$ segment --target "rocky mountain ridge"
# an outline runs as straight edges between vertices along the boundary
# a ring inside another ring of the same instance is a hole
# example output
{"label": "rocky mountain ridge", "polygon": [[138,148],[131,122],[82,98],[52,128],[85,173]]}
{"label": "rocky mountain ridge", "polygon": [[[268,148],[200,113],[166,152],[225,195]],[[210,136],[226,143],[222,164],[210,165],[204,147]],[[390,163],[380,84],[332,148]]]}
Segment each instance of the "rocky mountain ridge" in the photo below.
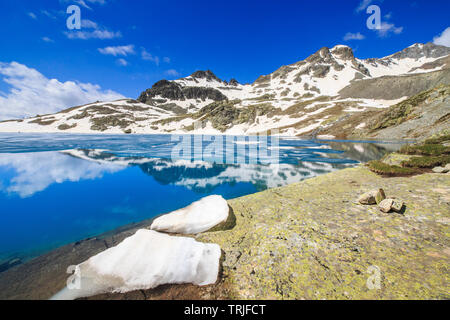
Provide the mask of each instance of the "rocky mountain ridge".
{"label": "rocky mountain ridge", "polygon": [[[52,115],[39,116],[27,119],[5,121],[0,123],[0,132],[60,132],[83,133],[183,133],[214,134],[255,134],[266,131],[283,135],[310,135],[340,121],[344,118],[359,118],[360,113],[369,112],[376,113],[421,92],[450,83],[450,48],[427,43],[413,45],[401,51],[383,58],[357,59],[350,47],[341,45],[330,48],[325,47],[303,60],[281,67],[270,74],[261,76],[252,84],[240,84],[234,79],[227,81],[220,79],[211,71],[197,71],[187,77],[172,81],[161,80],[141,93],[137,100],[129,99],[110,102],[98,102],[68,109]],[[355,127],[362,126],[364,122],[354,123]]]}

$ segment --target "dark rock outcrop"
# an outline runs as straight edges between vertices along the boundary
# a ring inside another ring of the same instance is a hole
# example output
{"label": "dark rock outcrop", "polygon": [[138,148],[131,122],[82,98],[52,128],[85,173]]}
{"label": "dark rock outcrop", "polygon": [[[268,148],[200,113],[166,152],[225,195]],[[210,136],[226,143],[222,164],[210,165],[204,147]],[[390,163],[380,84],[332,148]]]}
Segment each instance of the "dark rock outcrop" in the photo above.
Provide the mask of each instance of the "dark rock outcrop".
{"label": "dark rock outcrop", "polygon": [[186,99],[200,99],[203,101],[210,99],[216,101],[228,100],[226,99],[228,98],[224,95],[218,90],[213,88],[197,87],[184,87],[182,90],[183,94]]}
{"label": "dark rock outcrop", "polygon": [[153,85],[152,89],[148,89],[142,93],[138,99],[138,101],[151,105],[155,105],[155,98],[159,97],[172,100],[178,100],[183,101],[187,99],[199,99],[204,101],[208,99],[216,101],[227,100],[227,97],[218,90],[213,88],[199,87],[184,87],[177,83],[172,81],[162,80]]}
{"label": "dark rock outcrop", "polygon": [[195,116],[198,119],[210,121],[213,127],[219,131],[223,132],[232,127],[233,125],[247,123],[253,123],[259,115],[260,116],[265,115],[275,111],[275,109],[272,105],[265,103],[247,106],[246,108],[237,108],[236,105],[241,101],[237,100],[232,101],[216,102],[210,104],[201,109]]}
{"label": "dark rock outcrop", "polygon": [[324,47],[312,55],[307,58],[306,61],[313,64],[325,63],[328,64],[335,62],[335,61],[328,47]]}
{"label": "dark rock outcrop", "polygon": [[163,98],[174,100],[184,100],[184,96],[183,94],[181,85],[175,82],[164,80],[162,80],[157,82],[153,85],[151,89],[147,89],[146,91],[142,93],[138,99],[141,102],[146,103],[153,98],[159,96]]}
{"label": "dark rock outcrop", "polygon": [[239,84],[239,83],[236,79],[232,78],[228,83],[229,86],[238,86]]}
{"label": "dark rock outcrop", "polygon": [[332,52],[335,55],[339,56],[341,59],[346,60],[351,60],[355,59],[354,54],[351,48],[346,46],[340,46],[335,48],[334,48]]}
{"label": "dark rock outcrop", "polygon": [[211,70],[207,70],[205,71],[197,71],[193,73],[190,77],[198,79],[206,79],[207,81],[211,81],[224,82],[216,76]]}

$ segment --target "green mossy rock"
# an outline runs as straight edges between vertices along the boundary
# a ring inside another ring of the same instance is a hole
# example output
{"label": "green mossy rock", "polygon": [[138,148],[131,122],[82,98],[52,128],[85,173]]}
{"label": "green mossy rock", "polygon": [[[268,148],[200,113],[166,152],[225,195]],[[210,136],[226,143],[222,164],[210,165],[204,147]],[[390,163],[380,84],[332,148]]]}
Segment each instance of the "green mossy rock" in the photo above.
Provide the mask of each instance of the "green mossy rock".
{"label": "green mossy rock", "polygon": [[[383,178],[362,167],[343,170],[287,186],[228,201],[236,217],[236,226],[230,230],[204,233],[195,238],[200,241],[220,244],[224,253],[223,272],[223,283],[233,295],[222,298],[253,299],[449,299],[450,266],[450,176],[427,173],[410,177]],[[375,184],[409,204],[403,208],[403,215],[380,212],[377,206],[364,206],[352,201],[356,195],[371,189]],[[381,289],[369,289],[367,282],[375,265],[381,271]]]}
{"label": "green mossy rock", "polygon": [[386,197],[385,193],[383,189],[379,189],[377,193],[375,198],[376,202],[376,204],[380,204],[382,201],[386,199]]}

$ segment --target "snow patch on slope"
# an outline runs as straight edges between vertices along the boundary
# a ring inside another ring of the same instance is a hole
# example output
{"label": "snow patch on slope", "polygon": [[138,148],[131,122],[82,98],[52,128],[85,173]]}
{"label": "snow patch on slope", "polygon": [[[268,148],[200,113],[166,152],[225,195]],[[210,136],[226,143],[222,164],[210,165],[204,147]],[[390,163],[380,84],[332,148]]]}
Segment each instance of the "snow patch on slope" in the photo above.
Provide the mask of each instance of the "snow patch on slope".
{"label": "snow patch on slope", "polygon": [[223,197],[216,195],[212,195],[193,203],[187,207],[162,216],[154,220],[151,229],[157,231],[182,234],[195,234],[207,231],[217,225],[226,221],[229,214],[229,208],[227,202]]}
{"label": "snow patch on slope", "polygon": [[[154,231],[142,229],[137,231],[134,235],[127,238],[117,246],[106,250],[77,266],[75,275],[80,277],[73,284],[75,289],[67,287],[52,297],[53,300],[71,300],[83,297],[87,297],[108,292],[115,292],[122,293],[139,290],[151,289],[163,284],[175,284],[190,283],[201,286],[212,284],[217,281],[219,270],[219,263],[221,255],[221,248],[215,244],[207,244],[198,242],[191,238],[171,236]],[[79,289],[75,288],[79,279]]]}

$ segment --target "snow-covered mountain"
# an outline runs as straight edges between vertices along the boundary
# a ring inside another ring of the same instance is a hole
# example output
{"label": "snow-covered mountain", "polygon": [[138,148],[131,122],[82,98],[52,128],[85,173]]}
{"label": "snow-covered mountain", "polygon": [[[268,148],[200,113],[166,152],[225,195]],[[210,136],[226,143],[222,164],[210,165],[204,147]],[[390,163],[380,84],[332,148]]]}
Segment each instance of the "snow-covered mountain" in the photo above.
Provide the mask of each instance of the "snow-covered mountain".
{"label": "snow-covered mountain", "polygon": [[108,102],[97,102],[64,110],[55,114],[38,116],[33,118],[0,122],[0,132],[60,132],[83,133],[193,133],[216,134],[253,134],[269,130],[276,130],[283,135],[300,135],[311,134],[329,124],[358,113],[386,108],[422,91],[450,82],[450,48],[429,43],[413,45],[399,52],[383,58],[357,59],[350,47],[339,45],[333,48],[323,48],[306,59],[280,68],[269,75],[260,76],[253,84],[240,84],[235,80],[225,81],[220,79],[210,71],[197,71],[188,77],[172,81],[161,80],[142,93],[137,100],[130,99]]}

